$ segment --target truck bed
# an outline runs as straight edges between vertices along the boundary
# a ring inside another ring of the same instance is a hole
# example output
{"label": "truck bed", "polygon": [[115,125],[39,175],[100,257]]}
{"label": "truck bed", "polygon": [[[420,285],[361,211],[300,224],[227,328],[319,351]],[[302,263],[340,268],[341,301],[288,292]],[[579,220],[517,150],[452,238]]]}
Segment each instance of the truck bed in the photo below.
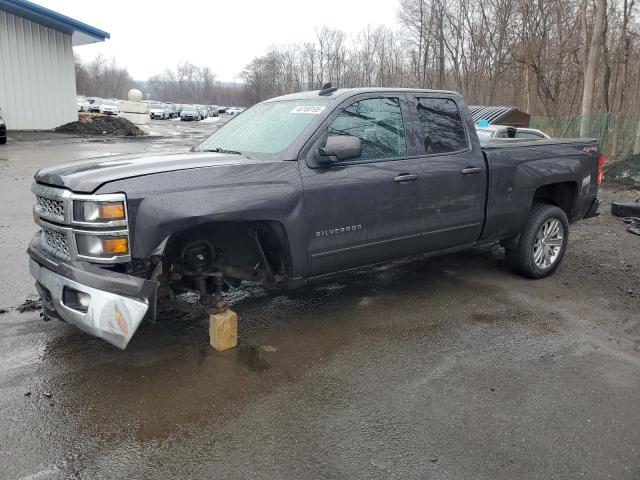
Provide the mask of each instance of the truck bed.
{"label": "truck bed", "polygon": [[599,150],[596,139],[559,139],[537,140],[507,139],[494,141],[482,147],[488,174],[486,212],[486,219],[481,240],[503,239],[519,232],[527,219],[523,213],[528,211],[536,196],[545,194],[544,187],[548,184],[561,184],[554,189],[564,189],[565,205],[558,205],[566,208],[569,220],[574,221],[584,217],[597,195],[597,174]]}

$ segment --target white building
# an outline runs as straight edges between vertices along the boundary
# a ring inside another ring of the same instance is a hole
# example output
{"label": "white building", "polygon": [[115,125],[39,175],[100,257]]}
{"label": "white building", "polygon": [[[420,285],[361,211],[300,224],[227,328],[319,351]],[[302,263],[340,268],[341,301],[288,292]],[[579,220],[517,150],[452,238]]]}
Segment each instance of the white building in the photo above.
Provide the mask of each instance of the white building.
{"label": "white building", "polygon": [[109,37],[108,33],[85,24],[25,0],[0,0],[0,114],[4,119],[9,130],[28,130],[51,129],[77,119],[75,72],[74,60],[72,47],[103,41]]}

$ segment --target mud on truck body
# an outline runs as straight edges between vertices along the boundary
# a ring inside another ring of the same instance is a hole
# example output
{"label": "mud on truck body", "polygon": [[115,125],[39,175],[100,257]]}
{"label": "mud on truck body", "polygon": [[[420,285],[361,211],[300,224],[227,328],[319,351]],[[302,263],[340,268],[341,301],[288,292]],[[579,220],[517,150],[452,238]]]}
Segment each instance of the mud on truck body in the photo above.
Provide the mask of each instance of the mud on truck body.
{"label": "mud on truck body", "polygon": [[185,292],[198,292],[202,309],[218,304],[225,289],[237,287],[245,279],[276,287],[295,287],[315,278],[396,259],[502,243],[511,269],[532,278],[546,277],[558,266],[566,248],[570,223],[596,214],[603,159],[594,139],[493,142],[481,148],[473,123],[461,96],[454,92],[405,89],[328,89],[273,98],[242,112],[189,152],[146,155],[123,155],[73,162],[38,171],[32,189],[36,197],[34,216],[41,230],[34,236],[28,250],[30,265],[47,317],[59,318],[124,349],[144,318],[154,319],[160,309],[179,307],[176,297]]}

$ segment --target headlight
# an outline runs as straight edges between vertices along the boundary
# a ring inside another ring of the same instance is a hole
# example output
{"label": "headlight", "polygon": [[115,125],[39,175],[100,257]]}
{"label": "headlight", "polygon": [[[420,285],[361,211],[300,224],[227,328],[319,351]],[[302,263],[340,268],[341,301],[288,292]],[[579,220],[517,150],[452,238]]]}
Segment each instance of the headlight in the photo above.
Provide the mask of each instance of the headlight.
{"label": "headlight", "polygon": [[84,256],[102,258],[108,258],[121,255],[127,255],[129,252],[127,236],[96,235],[86,234],[82,234],[76,233],[76,242],[78,254]]}
{"label": "headlight", "polygon": [[80,222],[97,223],[101,223],[121,220],[125,220],[126,216],[124,202],[120,201],[114,202],[74,201],[74,220]]}

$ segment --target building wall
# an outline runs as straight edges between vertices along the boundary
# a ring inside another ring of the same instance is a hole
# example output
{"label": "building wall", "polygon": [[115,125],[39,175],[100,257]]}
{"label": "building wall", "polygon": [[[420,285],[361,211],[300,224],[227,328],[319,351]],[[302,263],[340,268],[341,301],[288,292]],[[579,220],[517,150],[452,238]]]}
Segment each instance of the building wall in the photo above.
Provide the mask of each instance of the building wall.
{"label": "building wall", "polygon": [[0,101],[1,115],[4,119],[9,130],[51,129],[77,119],[75,73],[75,69],[71,35],[41,25],[0,10]]}

